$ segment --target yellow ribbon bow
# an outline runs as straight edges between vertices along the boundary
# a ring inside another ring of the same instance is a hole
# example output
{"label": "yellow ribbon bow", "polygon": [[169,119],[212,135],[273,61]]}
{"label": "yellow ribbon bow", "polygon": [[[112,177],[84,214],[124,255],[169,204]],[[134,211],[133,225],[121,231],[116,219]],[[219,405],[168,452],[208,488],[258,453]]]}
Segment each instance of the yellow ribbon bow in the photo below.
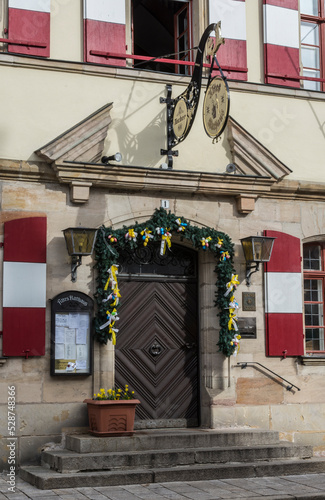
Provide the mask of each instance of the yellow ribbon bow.
{"label": "yellow ribbon bow", "polygon": [[232,274],[231,280],[226,284],[227,290],[224,295],[225,296],[226,296],[234,289],[232,288],[237,288],[237,285],[241,283],[239,282],[238,278],[238,275],[236,275]]}
{"label": "yellow ribbon bow", "polygon": [[216,245],[219,249],[221,247],[223,243],[223,238],[222,240],[219,236],[218,239],[218,241]]}
{"label": "yellow ribbon bow", "polygon": [[[233,329],[237,331],[236,318],[237,318],[236,314],[230,312],[229,317],[228,326],[228,330],[232,330]],[[232,311],[231,309],[230,311]]]}
{"label": "yellow ribbon bow", "polygon": [[116,283],[113,293],[113,297],[114,295],[115,299],[112,305],[114,306],[118,305],[119,301],[119,297],[120,299],[121,297],[119,290],[117,286],[117,285]]}
{"label": "yellow ribbon bow", "polygon": [[116,265],[112,265],[109,270],[109,277],[105,285],[104,290],[106,291],[108,288],[110,281],[111,283],[111,288],[113,289],[115,285],[116,283],[117,285],[117,280],[116,275],[118,271],[118,266]]}
{"label": "yellow ribbon bow", "polygon": [[162,242],[161,251],[161,255],[164,255],[166,251],[166,244],[168,248],[171,248],[171,234],[167,232],[168,233],[163,234],[162,237]]}
{"label": "yellow ribbon bow", "polygon": [[109,333],[111,336],[112,343],[115,347],[116,343],[116,332],[118,332],[118,330],[113,328],[113,325],[110,325],[109,332]]}

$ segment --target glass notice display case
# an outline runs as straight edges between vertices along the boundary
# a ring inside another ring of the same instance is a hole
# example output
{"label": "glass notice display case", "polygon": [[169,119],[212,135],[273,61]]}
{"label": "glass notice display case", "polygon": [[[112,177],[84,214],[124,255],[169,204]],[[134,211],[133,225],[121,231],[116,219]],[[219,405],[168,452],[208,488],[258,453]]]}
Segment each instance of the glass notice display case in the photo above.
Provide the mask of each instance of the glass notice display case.
{"label": "glass notice display case", "polygon": [[94,304],[92,299],[85,294],[75,291],[68,291],[58,295],[52,300],[51,305],[51,375],[90,375],[92,372],[92,328]]}

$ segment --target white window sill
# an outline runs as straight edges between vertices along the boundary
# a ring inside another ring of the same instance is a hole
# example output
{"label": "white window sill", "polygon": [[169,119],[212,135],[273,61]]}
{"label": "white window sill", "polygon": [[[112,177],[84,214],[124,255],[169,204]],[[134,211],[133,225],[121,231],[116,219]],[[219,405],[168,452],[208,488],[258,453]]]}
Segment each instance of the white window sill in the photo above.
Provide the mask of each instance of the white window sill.
{"label": "white window sill", "polygon": [[308,365],[319,366],[325,365],[325,354],[309,354],[311,355],[300,356],[301,363],[304,365]]}

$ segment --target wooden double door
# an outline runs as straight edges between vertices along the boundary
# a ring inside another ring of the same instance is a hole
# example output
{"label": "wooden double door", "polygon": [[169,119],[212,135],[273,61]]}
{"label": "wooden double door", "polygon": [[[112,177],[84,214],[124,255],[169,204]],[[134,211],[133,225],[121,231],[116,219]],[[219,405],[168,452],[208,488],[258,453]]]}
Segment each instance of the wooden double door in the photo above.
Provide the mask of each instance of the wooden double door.
{"label": "wooden double door", "polygon": [[142,404],[137,409],[137,420],[159,420],[161,426],[170,425],[171,421],[181,421],[185,426],[199,426],[198,362],[198,333],[196,259],[196,253],[174,245],[171,253],[163,257],[159,253],[159,247],[154,246],[151,250],[140,249],[136,254],[124,255],[119,275],[119,285],[121,293],[121,305],[119,309],[119,316],[117,342],[115,353],[116,385],[122,387],[128,383]]}

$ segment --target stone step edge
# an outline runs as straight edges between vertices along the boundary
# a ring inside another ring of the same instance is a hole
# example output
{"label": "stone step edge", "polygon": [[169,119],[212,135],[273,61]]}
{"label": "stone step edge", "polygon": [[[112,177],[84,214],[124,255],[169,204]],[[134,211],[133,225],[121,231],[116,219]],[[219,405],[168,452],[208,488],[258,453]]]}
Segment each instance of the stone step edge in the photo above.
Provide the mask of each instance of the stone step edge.
{"label": "stone step edge", "polygon": [[[288,450],[296,450],[310,453],[311,458],[313,454],[313,446],[311,445],[297,444],[283,441],[275,444],[260,445],[244,446],[246,445],[234,446],[223,446],[201,447],[175,448],[156,450],[158,449],[152,449],[135,451],[133,450],[127,452],[127,456],[134,456],[150,454],[162,454],[177,453],[210,452],[230,452],[235,451],[242,452],[240,451],[268,450],[275,449],[280,450],[284,448]],[[116,451],[94,452],[79,453],[75,451],[67,449],[56,449],[52,450],[44,450],[41,457],[46,456],[68,458],[79,458],[109,456],[126,456],[126,451]]]}
{"label": "stone step edge", "polygon": [[257,463],[252,463],[204,464],[185,466],[175,466],[171,468],[158,468],[145,470],[141,469],[112,471],[100,471],[76,473],[61,473],[39,466],[22,466],[19,473],[21,478],[40,489],[71,488],[85,486],[112,486],[132,484],[184,481],[197,481],[202,480],[259,477],[266,477],[325,472],[325,458],[311,458],[307,459],[262,461]]}
{"label": "stone step edge", "polygon": [[153,450],[149,452],[132,452],[94,453],[80,454],[63,450],[59,451],[43,452],[41,456],[41,465],[64,474],[71,472],[94,471],[105,470],[110,471],[119,470],[130,470],[141,467],[145,470],[153,468],[163,468],[167,466],[189,466],[193,464],[221,464],[238,462],[243,463],[276,460],[305,459],[312,458],[313,450],[311,446],[300,445],[294,446],[286,445],[274,446],[266,446],[233,448],[203,448],[168,450]]}
{"label": "stone step edge", "polygon": [[[160,432],[156,431],[136,431],[132,437],[123,436],[117,437],[95,437],[90,434],[73,434],[67,435],[66,442],[66,448],[79,453],[89,453],[93,451],[86,451],[82,448],[94,446],[101,445],[102,450],[95,450],[105,452],[107,447],[116,445],[121,447],[121,451],[132,451],[141,450],[145,451],[145,446],[147,441],[152,442],[152,440],[160,440],[165,441],[173,438],[173,433],[168,433]],[[235,439],[248,439],[246,438],[256,439],[256,444],[264,438],[264,444],[276,444],[280,442],[278,431],[255,429],[239,430],[241,431],[231,430],[219,431],[205,429],[198,431],[186,431],[176,434],[177,440],[179,444],[173,448],[187,447],[180,441],[186,441],[189,437],[190,441],[194,438],[209,439],[210,435],[214,440],[217,435],[222,439],[233,437]],[[165,448],[161,442],[162,449],[168,449],[169,446]],[[235,443],[236,447],[241,443]],[[116,449],[113,451],[119,451]]]}

